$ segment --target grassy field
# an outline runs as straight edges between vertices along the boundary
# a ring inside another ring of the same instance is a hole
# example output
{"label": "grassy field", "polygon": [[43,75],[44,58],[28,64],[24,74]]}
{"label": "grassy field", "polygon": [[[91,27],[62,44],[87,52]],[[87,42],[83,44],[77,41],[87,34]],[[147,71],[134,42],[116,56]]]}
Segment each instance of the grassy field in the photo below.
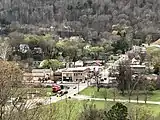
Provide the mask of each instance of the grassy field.
{"label": "grassy field", "polygon": [[[113,99],[114,97],[113,91],[115,90],[111,89],[100,88],[100,90],[101,91],[97,92],[97,88],[95,87],[89,87],[80,92],[81,95],[85,95],[94,97],[99,98],[105,98],[103,97],[107,96],[107,98]],[[152,93],[148,94],[147,99],[151,101],[160,101],[160,91],[156,90],[158,91],[153,91]],[[128,95],[126,92],[125,96],[122,96],[116,89],[116,99],[128,99]],[[144,100],[145,98],[145,96],[143,92],[141,90],[139,93],[139,100]],[[136,92],[133,92],[132,97],[131,95],[131,99],[136,100]]]}
{"label": "grassy field", "polygon": [[[64,100],[57,103],[46,106],[42,109],[44,110],[42,116],[47,118],[49,111],[50,110],[54,108],[54,110],[52,114],[53,115],[52,118],[53,120],[53,118],[57,120],[65,120],[69,118],[70,116],[70,120],[77,120],[77,119],[80,115],[80,114],[84,109],[84,105],[88,105],[93,104],[95,105],[97,109],[100,109],[108,111],[115,103],[115,102],[96,101],[85,101],[69,100],[67,102]],[[154,116],[158,116],[160,111],[160,106],[154,105],[135,104],[129,103],[124,103],[125,107],[126,105],[128,109],[129,114],[130,113],[134,110],[141,110],[145,112],[147,112],[146,111],[150,113]]]}

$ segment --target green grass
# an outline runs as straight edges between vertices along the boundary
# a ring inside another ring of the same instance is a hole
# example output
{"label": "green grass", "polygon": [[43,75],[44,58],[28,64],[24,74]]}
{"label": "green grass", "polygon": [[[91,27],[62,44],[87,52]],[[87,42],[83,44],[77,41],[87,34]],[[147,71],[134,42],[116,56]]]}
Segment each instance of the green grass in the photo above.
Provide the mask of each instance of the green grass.
{"label": "green grass", "polygon": [[[99,98],[105,98],[106,95],[108,97],[106,98],[112,99],[114,98],[113,89],[110,89],[100,88],[100,90],[101,91],[97,92],[97,88],[95,87],[89,87],[80,92],[81,95],[83,95]],[[147,99],[151,101],[160,101],[160,91],[158,90],[156,91],[151,92],[153,93],[148,94]],[[128,95],[126,92],[125,96],[122,96],[116,89],[116,99],[128,99]],[[142,92],[144,91],[140,91],[139,94],[139,100],[144,100],[145,98],[145,94]],[[132,94],[131,99],[136,100],[137,96],[136,97],[136,92],[135,90]]]}
{"label": "green grass", "polygon": [[[72,111],[71,116],[71,120],[77,120],[77,119],[80,115],[80,114],[84,109],[84,105],[88,105],[93,104],[95,105],[97,109],[100,109],[108,111],[115,103],[115,102],[96,101],[82,101],[72,100],[73,99],[69,100],[68,99],[67,104],[65,100],[61,101],[57,103],[51,104],[51,106],[48,105],[44,107],[44,108],[46,112],[42,112],[45,114],[45,115],[42,116],[48,115],[47,114],[48,113],[47,111],[51,109],[48,108],[57,108],[52,115],[56,115],[54,117],[54,119],[59,120],[63,120],[67,119],[67,116],[69,116],[69,112]],[[139,110],[141,109],[145,111],[149,112],[154,116],[158,116],[160,111],[160,106],[156,105],[150,105],[140,104],[124,103],[125,106],[127,106],[129,112],[130,112],[131,114],[132,110],[138,109]]]}

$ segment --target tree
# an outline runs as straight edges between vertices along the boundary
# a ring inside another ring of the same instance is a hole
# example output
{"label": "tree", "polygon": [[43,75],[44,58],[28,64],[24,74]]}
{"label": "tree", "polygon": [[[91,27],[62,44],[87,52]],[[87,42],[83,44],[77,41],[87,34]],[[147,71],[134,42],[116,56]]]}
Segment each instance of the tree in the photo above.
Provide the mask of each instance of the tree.
{"label": "tree", "polygon": [[127,51],[129,46],[128,45],[127,41],[125,40],[118,40],[118,41],[113,43],[112,46],[114,49],[113,50],[115,53],[119,50],[121,50],[123,54]]}
{"label": "tree", "polygon": [[33,101],[32,103],[26,101],[25,97],[27,93],[27,89],[25,90],[19,90],[20,87],[24,87],[22,83],[22,79],[23,79],[22,75],[22,71],[19,68],[14,62],[0,61],[0,77],[1,75],[0,82],[0,116],[0,120],[27,120],[25,119],[31,120],[37,110],[36,107],[29,115],[29,109],[35,105]]}
{"label": "tree", "polygon": [[154,66],[154,73],[158,75],[160,74],[160,63],[156,63]]}
{"label": "tree", "polygon": [[0,58],[4,60],[7,60],[9,56],[10,54],[11,56],[11,47],[8,42],[9,41],[4,40],[6,41],[1,41],[0,46]]}
{"label": "tree", "polygon": [[127,115],[128,117],[128,111],[126,106],[125,106],[121,103],[115,103],[117,104],[113,105],[111,109],[107,112],[105,112],[105,120],[128,120]]}
{"label": "tree", "polygon": [[120,63],[119,64],[118,70],[119,74],[117,76],[118,87],[121,91],[123,96],[125,94],[125,90],[127,90],[127,88],[131,86],[132,74],[131,68],[129,64],[129,61],[123,61]]}
{"label": "tree", "polygon": [[64,41],[60,41],[56,43],[56,47],[58,50],[58,51],[62,52],[63,57],[69,56],[69,58],[71,61],[77,57],[77,53],[78,47],[77,46],[77,42],[69,40],[62,40]]}
{"label": "tree", "polygon": [[104,51],[104,48],[99,46],[94,46],[89,48],[90,55],[94,56],[91,58],[95,59],[98,59],[100,54],[100,53]]}
{"label": "tree", "polygon": [[138,106],[136,106],[132,108],[129,110],[128,116],[130,117],[127,117],[131,120],[155,120],[153,114],[152,116],[152,111],[151,111],[146,107],[142,106],[144,107],[140,106],[142,107]]}
{"label": "tree", "polygon": [[56,59],[47,59],[49,60],[44,60],[41,62],[39,67],[41,68],[45,68],[50,69],[51,67],[53,71],[54,71],[58,69],[63,67],[63,63],[59,61]]}
{"label": "tree", "polygon": [[146,38],[146,42],[149,46],[152,41],[152,35],[147,35]]}
{"label": "tree", "polygon": [[84,106],[83,110],[80,115],[79,120],[103,120],[103,111],[96,109],[96,106],[93,104],[84,104],[83,108]]}

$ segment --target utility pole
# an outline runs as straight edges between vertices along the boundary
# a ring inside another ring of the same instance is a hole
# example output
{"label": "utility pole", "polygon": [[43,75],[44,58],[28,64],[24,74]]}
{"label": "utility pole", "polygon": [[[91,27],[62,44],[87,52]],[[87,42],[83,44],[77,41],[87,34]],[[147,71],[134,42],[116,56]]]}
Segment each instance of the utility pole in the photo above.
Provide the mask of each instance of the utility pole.
{"label": "utility pole", "polygon": [[78,95],[79,93],[79,85],[80,81],[78,79]]}

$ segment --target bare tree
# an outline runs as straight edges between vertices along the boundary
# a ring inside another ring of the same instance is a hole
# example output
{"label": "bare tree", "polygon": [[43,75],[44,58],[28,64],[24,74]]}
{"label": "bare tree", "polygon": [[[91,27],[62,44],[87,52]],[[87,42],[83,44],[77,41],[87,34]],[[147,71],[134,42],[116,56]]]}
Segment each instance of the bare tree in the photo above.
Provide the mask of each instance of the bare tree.
{"label": "bare tree", "polygon": [[123,96],[125,93],[125,89],[126,91],[129,87],[130,90],[131,79],[132,77],[132,73],[129,63],[129,61],[124,61],[120,63],[119,66],[118,71],[119,73],[117,77],[118,86],[122,93]]}
{"label": "bare tree", "polygon": [[85,104],[83,107],[84,110],[82,111],[79,117],[79,120],[103,120],[104,116],[104,115],[103,111],[97,110],[95,105],[92,103],[90,104]]}
{"label": "bare tree", "polygon": [[0,44],[0,55],[1,59],[6,60],[7,60],[9,55],[10,55],[11,51],[11,47],[8,42],[9,41],[4,40],[6,41],[2,41]]}
{"label": "bare tree", "polygon": [[[24,87],[22,83],[22,73],[18,66],[17,67],[16,63],[4,61],[0,61],[0,77],[1,75],[0,82],[0,120],[34,120],[34,118],[38,115],[36,110],[40,108],[35,104],[39,101],[33,100],[27,100],[27,93],[28,89],[26,88],[27,89],[22,88]],[[30,110],[31,108],[32,110],[32,112],[30,112]],[[33,107],[35,109],[32,109]]]}

